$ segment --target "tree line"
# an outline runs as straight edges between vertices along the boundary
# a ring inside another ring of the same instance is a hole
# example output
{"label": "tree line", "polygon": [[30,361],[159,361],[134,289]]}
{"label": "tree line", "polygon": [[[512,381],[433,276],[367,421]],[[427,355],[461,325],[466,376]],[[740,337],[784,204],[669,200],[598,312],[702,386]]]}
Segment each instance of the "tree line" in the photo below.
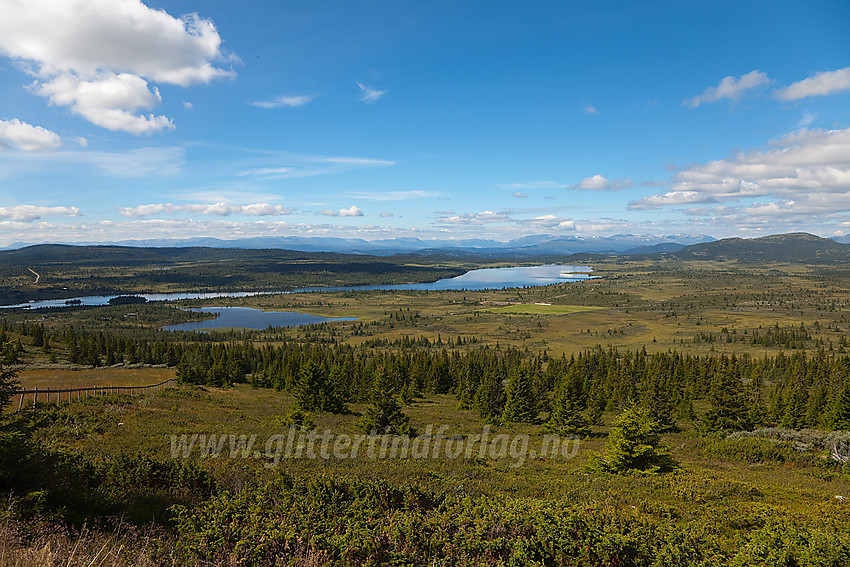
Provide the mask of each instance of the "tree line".
{"label": "tree line", "polygon": [[[597,347],[571,356],[551,357],[547,354],[478,343],[460,351],[460,340],[430,341],[408,340],[363,348],[336,342],[312,344],[286,340],[276,345],[256,345],[247,340],[187,342],[164,333],[159,339],[130,338],[101,331],[94,334],[70,325],[51,333],[38,324],[21,324],[15,330],[32,338],[31,344],[54,353],[61,344],[70,364],[92,366],[137,363],[175,367],[182,383],[225,387],[238,383],[290,392],[303,399],[306,411],[343,411],[346,403],[364,403],[373,399],[379,373],[381,385],[406,403],[423,394],[454,394],[461,408],[477,411],[483,419],[497,421],[537,422],[544,413],[549,415],[548,427],[566,433],[585,434],[591,426],[601,423],[602,415],[633,401],[650,410],[662,430],[675,430],[678,421],[697,419],[707,429],[737,430],[774,425],[790,428],[850,429],[850,355],[822,349],[759,357],[727,355],[693,355],[672,351],[652,353]],[[5,363],[14,363],[24,347],[6,340],[9,329],[0,325],[0,338],[8,344],[3,354]],[[693,408],[696,401],[708,407],[699,417]]]}

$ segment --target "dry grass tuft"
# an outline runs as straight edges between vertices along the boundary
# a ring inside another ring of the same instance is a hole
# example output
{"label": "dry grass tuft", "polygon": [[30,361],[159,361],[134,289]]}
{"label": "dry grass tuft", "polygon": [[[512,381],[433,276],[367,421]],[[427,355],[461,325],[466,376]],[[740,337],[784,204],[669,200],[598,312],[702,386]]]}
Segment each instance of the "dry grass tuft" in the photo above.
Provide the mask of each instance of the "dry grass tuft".
{"label": "dry grass tuft", "polygon": [[[162,549],[160,534],[151,533],[157,528],[143,530],[123,524],[110,532],[104,533],[84,527],[73,535],[69,530],[45,524],[35,528],[30,526],[26,528],[14,520],[9,513],[0,522],[0,567],[171,567],[185,564],[170,551]],[[21,536],[25,531],[28,537]]]}

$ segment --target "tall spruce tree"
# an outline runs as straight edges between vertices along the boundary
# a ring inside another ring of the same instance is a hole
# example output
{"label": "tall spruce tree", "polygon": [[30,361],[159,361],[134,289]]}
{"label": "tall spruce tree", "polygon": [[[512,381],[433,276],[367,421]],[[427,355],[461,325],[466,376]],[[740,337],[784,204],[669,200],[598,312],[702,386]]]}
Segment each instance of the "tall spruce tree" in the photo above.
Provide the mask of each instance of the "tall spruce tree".
{"label": "tall spruce tree", "polygon": [[342,398],[333,386],[342,378],[338,375],[342,369],[337,369],[336,374],[330,377],[326,376],[323,367],[313,360],[309,360],[301,366],[295,392],[297,405],[303,410],[309,412],[322,411],[334,413],[344,413],[346,408]]}
{"label": "tall spruce tree", "polygon": [[[18,373],[17,369],[2,362],[0,362],[0,410],[6,408],[18,386],[17,377]],[[2,418],[2,411],[0,411],[0,418]]]}
{"label": "tall spruce tree", "polygon": [[794,383],[786,397],[786,402],[785,411],[780,424],[784,428],[797,429],[803,427],[806,414],[807,395],[803,387],[800,383]]}
{"label": "tall spruce tree", "polygon": [[716,370],[712,379],[708,395],[710,408],[703,416],[703,422],[706,428],[712,431],[726,431],[745,430],[750,428],[749,413],[745,399],[742,384],[735,367],[730,364],[726,364]]}
{"label": "tall spruce tree", "polygon": [[488,368],[485,373],[481,382],[476,389],[473,405],[484,420],[494,420],[501,416],[505,403],[505,391],[502,382],[502,375],[494,368]]}
{"label": "tall spruce tree", "polygon": [[375,370],[372,391],[371,402],[359,424],[361,429],[367,433],[402,435],[414,436],[416,432],[409,426],[409,418],[403,411],[395,396],[395,386],[389,373],[384,366],[378,366]]}
{"label": "tall spruce tree", "polygon": [[546,431],[564,436],[574,435],[583,437],[590,433],[590,422],[583,412],[584,407],[577,377],[572,373],[562,377],[558,384],[553,401],[550,416],[544,427]]}
{"label": "tall spruce tree", "polygon": [[664,432],[676,431],[679,429],[674,417],[674,412],[673,393],[670,389],[665,381],[662,377],[660,372],[655,369],[650,378],[645,380],[641,392],[640,404],[646,408],[653,417],[657,424],[658,430],[663,433]]}
{"label": "tall spruce tree", "polygon": [[841,430],[850,431],[850,377],[845,382],[839,394],[835,397],[832,410],[832,427],[837,430]]}
{"label": "tall spruce tree", "polygon": [[17,381],[18,369],[4,362],[0,362],[0,490],[8,490],[13,479],[21,474],[22,469],[21,464],[30,457],[31,450],[30,443],[30,433],[31,429],[28,425],[26,416],[22,417],[3,411],[8,405],[19,385]]}
{"label": "tall spruce tree", "polygon": [[764,381],[760,363],[756,364],[752,371],[749,382],[746,388],[746,396],[748,403],[748,419],[753,426],[759,426],[764,424],[767,419],[767,410],[763,399],[762,392],[764,385]]}
{"label": "tall spruce tree", "polygon": [[506,398],[504,410],[502,416],[505,421],[527,423],[536,423],[539,411],[535,394],[528,370],[519,364],[512,373],[506,392]]}

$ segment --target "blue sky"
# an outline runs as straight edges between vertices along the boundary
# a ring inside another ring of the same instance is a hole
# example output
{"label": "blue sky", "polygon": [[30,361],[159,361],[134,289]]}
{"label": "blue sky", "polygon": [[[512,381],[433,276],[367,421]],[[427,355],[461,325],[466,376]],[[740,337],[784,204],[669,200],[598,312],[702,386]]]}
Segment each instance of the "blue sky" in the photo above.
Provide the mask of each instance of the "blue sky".
{"label": "blue sky", "polygon": [[801,230],[825,236],[850,233],[850,2],[712,2],[272,1],[0,0],[0,242],[68,242],[187,237],[324,236],[375,239],[402,237],[429,239],[488,238],[503,240],[529,235],[693,234],[751,236]]}

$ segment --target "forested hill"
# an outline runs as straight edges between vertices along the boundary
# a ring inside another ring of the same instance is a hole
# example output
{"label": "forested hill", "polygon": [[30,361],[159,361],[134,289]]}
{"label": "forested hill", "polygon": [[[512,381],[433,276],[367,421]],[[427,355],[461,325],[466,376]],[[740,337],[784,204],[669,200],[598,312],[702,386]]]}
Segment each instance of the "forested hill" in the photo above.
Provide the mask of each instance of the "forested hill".
{"label": "forested hill", "polygon": [[471,259],[456,260],[435,256],[424,258],[413,255],[387,257],[334,253],[308,252],[274,249],[235,249],[198,247],[152,248],[113,246],[75,246],[50,244],[0,252],[0,304],[15,304],[31,300],[70,297],[81,294],[118,294],[167,291],[282,290],[299,287],[391,284],[434,281],[459,275],[481,264]]}
{"label": "forested hill", "polygon": [[831,239],[820,237],[806,233],[789,233],[752,239],[732,238],[691,245],[672,253],[658,255],[658,257],[673,257],[685,260],[736,260],[744,262],[787,262],[813,264],[829,264],[850,262],[850,245],[839,243]]}
{"label": "forested hill", "polygon": [[[0,266],[51,266],[69,265],[78,267],[117,266],[157,266],[161,267],[224,263],[246,264],[255,267],[265,264],[319,264],[340,266],[347,264],[371,265],[366,271],[391,271],[404,264],[427,264],[431,266],[460,263],[468,269],[488,262],[485,258],[468,253],[459,254],[455,251],[423,251],[425,255],[415,253],[386,256],[275,249],[225,248],[192,246],[180,247],[145,247],[102,245],[80,245],[42,244],[11,250],[0,250]],[[694,244],[676,249],[677,243],[635,248],[620,254],[627,256],[641,256],[653,258],[674,258],[684,260],[735,260],[745,262],[787,262],[813,264],[850,263],[850,245],[806,233],[789,233],[751,239],[731,238]],[[611,254],[578,253],[574,254],[559,253],[557,247],[548,248],[541,246],[534,260],[552,262],[586,262],[596,259],[610,258]],[[525,254],[516,254],[517,259]]]}
{"label": "forested hill", "polygon": [[88,265],[146,265],[155,264],[164,265],[226,261],[235,259],[244,260],[293,261],[323,261],[337,263],[354,259],[360,262],[385,261],[383,258],[327,252],[305,252],[281,249],[240,249],[201,247],[141,247],[102,245],[90,245],[80,246],[57,244],[41,244],[13,250],[0,251],[0,264],[9,265],[55,265],[59,264]]}

